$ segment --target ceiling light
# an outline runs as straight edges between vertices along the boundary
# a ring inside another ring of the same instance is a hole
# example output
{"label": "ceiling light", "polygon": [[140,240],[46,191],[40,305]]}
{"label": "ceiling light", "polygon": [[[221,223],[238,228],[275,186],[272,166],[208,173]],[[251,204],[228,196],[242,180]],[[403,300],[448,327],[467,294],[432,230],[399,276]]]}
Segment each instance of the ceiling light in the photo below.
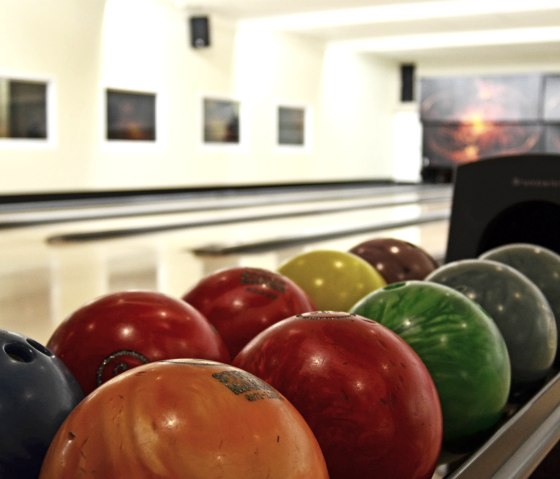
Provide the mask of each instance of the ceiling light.
{"label": "ceiling light", "polygon": [[545,28],[525,28],[456,32],[391,36],[331,42],[331,45],[341,48],[357,51],[386,52],[452,48],[466,46],[501,45],[555,42],[560,41],[560,27],[547,27]]}
{"label": "ceiling light", "polygon": [[506,1],[498,0],[450,0],[448,1],[433,1],[391,4],[366,7],[350,8],[273,16],[257,18],[242,21],[239,23],[283,30],[305,30],[356,25],[447,18],[466,16],[478,16],[494,14],[520,13],[524,12],[553,10],[560,9],[560,0],[510,0]]}

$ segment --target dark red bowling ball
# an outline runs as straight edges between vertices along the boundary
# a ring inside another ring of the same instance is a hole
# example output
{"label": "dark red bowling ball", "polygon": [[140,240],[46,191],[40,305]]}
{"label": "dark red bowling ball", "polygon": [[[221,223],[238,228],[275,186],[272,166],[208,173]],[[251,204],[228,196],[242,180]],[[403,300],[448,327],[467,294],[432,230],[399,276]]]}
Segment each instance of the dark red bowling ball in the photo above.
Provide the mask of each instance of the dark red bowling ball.
{"label": "dark red bowling ball", "polygon": [[226,344],[232,357],[236,355],[244,345],[264,329],[279,321],[303,312],[313,311],[315,307],[309,297],[300,286],[286,276],[260,268],[242,267],[235,267],[218,271],[203,278],[183,296],[183,300],[195,307],[216,327]]}
{"label": "dark red bowling ball", "polygon": [[47,345],[67,366],[77,379],[86,395],[111,378],[130,368],[156,360],[182,358],[198,358],[227,362],[231,359],[224,342],[215,329],[200,312],[185,302],[159,292],[141,291],[125,291],[105,295],[76,310],[56,328]]}
{"label": "dark red bowling ball", "polygon": [[349,251],[359,256],[373,266],[384,278],[388,284],[400,281],[413,280],[422,280],[430,273],[438,267],[437,261],[428,253],[423,248],[408,242],[394,238],[375,238],[361,243],[353,247]]}
{"label": "dark red bowling ball", "polygon": [[430,479],[435,469],[442,441],[442,415],[438,395],[433,381],[426,367],[409,345],[397,335],[380,324],[357,315],[339,312],[311,312],[289,318],[266,329],[245,346],[233,361],[234,365],[259,377],[282,393],[298,409],[312,429],[323,451],[331,479],[362,479],[368,477],[399,479]]}
{"label": "dark red bowling ball", "polygon": [[65,365],[40,343],[23,335],[0,329],[0,376],[1,380],[0,397],[0,478],[36,479],[44,457],[51,441],[60,426],[67,416],[83,398],[83,393],[76,380]]}

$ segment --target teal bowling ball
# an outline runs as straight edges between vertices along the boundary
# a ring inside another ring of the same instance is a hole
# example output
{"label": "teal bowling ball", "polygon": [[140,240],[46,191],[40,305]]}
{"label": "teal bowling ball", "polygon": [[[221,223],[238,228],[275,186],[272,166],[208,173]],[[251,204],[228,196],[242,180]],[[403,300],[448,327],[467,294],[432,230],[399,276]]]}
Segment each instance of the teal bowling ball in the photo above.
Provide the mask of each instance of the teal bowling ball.
{"label": "teal bowling ball", "polygon": [[441,402],[443,415],[444,444],[448,447],[460,449],[468,448],[484,439],[492,432],[503,417],[509,396],[511,379],[511,367],[505,341],[495,323],[479,305],[451,287],[426,281],[412,280],[407,282],[395,283],[366,295],[352,307],[351,312],[376,321],[397,333],[415,350],[427,367],[436,385]]}
{"label": "teal bowling ball", "polygon": [[512,368],[512,394],[524,393],[533,389],[542,383],[552,369],[557,349],[557,329],[554,315],[546,298],[536,285],[517,270],[505,264],[494,261],[477,259],[465,259],[443,265],[426,277],[426,280],[449,286],[462,293],[482,307],[495,322],[503,336],[507,346]]}
{"label": "teal bowling ball", "polygon": [[[527,243],[511,243],[491,249],[480,255],[480,259],[497,261],[508,265],[516,269],[529,278],[541,290],[548,301],[555,316],[557,327],[560,331],[560,254],[541,246]],[[560,364],[560,355],[557,351],[556,364]]]}

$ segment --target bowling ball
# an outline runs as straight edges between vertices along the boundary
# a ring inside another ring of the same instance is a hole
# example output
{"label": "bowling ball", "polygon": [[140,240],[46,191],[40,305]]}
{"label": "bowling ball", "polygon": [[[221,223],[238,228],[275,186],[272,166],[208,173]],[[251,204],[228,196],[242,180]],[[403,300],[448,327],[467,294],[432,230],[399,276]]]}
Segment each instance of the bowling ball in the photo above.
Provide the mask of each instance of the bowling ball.
{"label": "bowling ball", "polygon": [[315,250],[299,254],[289,259],[278,268],[279,273],[291,279],[305,291],[319,310],[346,311],[359,299],[373,290],[385,286],[386,282],[375,268],[361,258],[351,253],[334,250]]}
{"label": "bowling ball", "polygon": [[525,276],[515,269],[504,264],[488,260],[466,259],[446,264],[430,274],[426,280],[449,286],[465,295],[480,305],[496,323],[506,343],[512,368],[512,382],[511,393],[515,395],[534,388],[546,377],[552,368],[557,348],[557,333],[554,315],[543,293]]}
{"label": "bowling ball", "polygon": [[301,413],[313,431],[323,451],[331,479],[361,479],[367,477],[399,479],[431,478],[440,452],[442,436],[442,420],[441,409],[436,389],[427,369],[415,352],[400,338],[388,329],[375,322],[359,316],[341,312],[310,312],[286,319],[270,327],[255,337],[236,357],[233,364],[258,376],[284,394]]}
{"label": "bowling ball", "polygon": [[430,273],[438,267],[436,260],[423,249],[417,245],[395,238],[375,238],[361,243],[355,246],[348,251],[359,256],[375,267],[388,284],[395,282],[409,280],[422,280]]}
{"label": "bowling ball", "polygon": [[263,269],[246,267],[235,267],[218,271],[203,278],[196,285],[183,295],[182,299],[200,311],[216,328],[224,340],[233,358],[243,346],[258,333],[278,321],[296,314],[316,309],[307,295],[298,285],[288,278],[274,272]]}
{"label": "bowling ball", "polygon": [[328,479],[325,462],[316,439],[298,411],[277,391],[253,375],[228,365],[210,361],[180,359],[149,363],[119,375],[95,390],[68,416],[53,440],[41,470],[40,479],[74,479],[82,477],[152,479],[157,478],[220,479]]}
{"label": "bowling ball", "polygon": [[[544,247],[532,244],[524,243],[513,243],[493,248],[480,255],[480,259],[497,261],[508,265],[518,270],[532,281],[543,293],[550,305],[555,317],[558,331],[560,328],[560,255],[553,251]],[[556,356],[556,364],[560,364],[560,350]]]}
{"label": "bowling ball", "polygon": [[124,291],[105,295],[96,299],[76,310],[57,327],[46,344],[67,366],[79,382],[84,392],[88,394],[110,378],[136,366],[161,359],[189,358],[209,359],[227,363],[231,359],[223,340],[205,317],[192,306],[179,299],[158,292],[142,291]]}
{"label": "bowling ball", "polygon": [[399,334],[416,352],[427,366],[437,387],[443,411],[444,444],[456,448],[468,448],[493,429],[503,416],[510,390],[511,368],[505,341],[495,323],[481,307],[461,293],[447,286],[425,281],[412,280],[393,284],[373,292],[362,298],[350,311],[377,321]]}
{"label": "bowling ball", "polygon": [[48,447],[57,430],[67,416],[83,398],[83,393],[75,379],[65,365],[41,344],[26,336],[5,330],[0,330],[0,376],[3,384],[0,390],[0,475],[1,478],[36,479]]}

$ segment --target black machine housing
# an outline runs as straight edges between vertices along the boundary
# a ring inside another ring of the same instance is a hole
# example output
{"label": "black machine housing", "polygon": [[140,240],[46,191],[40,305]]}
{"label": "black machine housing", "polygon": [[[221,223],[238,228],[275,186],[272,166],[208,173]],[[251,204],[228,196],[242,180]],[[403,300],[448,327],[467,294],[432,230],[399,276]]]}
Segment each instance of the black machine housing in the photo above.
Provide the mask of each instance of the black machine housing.
{"label": "black machine housing", "polygon": [[508,156],[485,159],[461,165],[456,168],[447,248],[445,262],[477,257],[492,248],[511,243],[530,243],[545,247],[560,254],[560,155],[550,154],[528,154],[526,155]]}

